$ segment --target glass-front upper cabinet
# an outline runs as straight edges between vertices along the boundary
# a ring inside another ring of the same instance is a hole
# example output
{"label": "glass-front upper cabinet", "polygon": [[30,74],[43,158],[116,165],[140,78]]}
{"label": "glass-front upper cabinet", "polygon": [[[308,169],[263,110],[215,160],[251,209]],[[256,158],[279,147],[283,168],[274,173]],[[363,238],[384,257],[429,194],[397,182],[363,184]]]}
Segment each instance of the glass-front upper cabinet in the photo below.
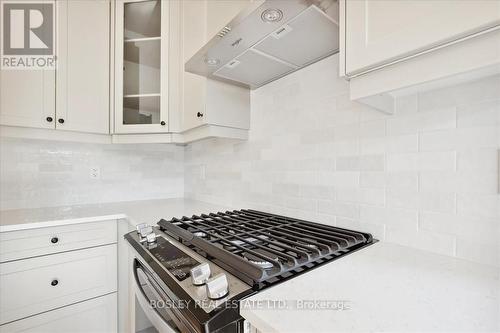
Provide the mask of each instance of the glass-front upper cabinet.
{"label": "glass-front upper cabinet", "polygon": [[115,10],[115,91],[115,133],[153,133],[168,132],[168,11],[169,1],[153,0],[117,0]]}

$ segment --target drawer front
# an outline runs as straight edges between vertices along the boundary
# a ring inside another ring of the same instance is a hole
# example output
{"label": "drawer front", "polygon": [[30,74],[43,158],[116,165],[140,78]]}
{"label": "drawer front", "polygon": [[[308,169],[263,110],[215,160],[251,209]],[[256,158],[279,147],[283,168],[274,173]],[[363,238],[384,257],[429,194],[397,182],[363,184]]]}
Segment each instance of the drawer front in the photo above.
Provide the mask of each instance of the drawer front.
{"label": "drawer front", "polygon": [[92,248],[4,263],[0,264],[0,324],[5,323],[74,303],[113,292],[117,291],[117,255],[116,244]]}
{"label": "drawer front", "polygon": [[115,219],[106,221],[58,226],[0,233],[0,262],[4,262],[49,254],[114,243],[117,241],[117,223]]}
{"label": "drawer front", "polygon": [[41,314],[0,326],[0,333],[14,333],[18,332],[31,333],[75,333],[79,332],[84,333],[112,333],[117,332],[117,295],[115,293],[71,305]]}

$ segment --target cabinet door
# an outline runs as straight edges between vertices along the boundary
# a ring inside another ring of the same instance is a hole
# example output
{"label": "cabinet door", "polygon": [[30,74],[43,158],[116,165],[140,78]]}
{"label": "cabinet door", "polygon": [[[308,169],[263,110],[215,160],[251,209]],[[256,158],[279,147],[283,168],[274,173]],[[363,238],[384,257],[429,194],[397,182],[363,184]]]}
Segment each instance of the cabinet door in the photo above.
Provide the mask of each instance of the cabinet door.
{"label": "cabinet door", "polygon": [[110,39],[110,0],[64,0],[58,2],[59,30],[58,34],[59,56],[58,61],[56,102],[57,100],[57,117],[56,128],[65,130],[109,134],[109,125]]}
{"label": "cabinet door", "polygon": [[182,37],[182,76],[182,129],[187,130],[204,124],[206,95],[206,88],[207,80],[205,77],[186,72],[184,70],[184,63],[188,61],[207,41],[207,1],[193,0],[184,0],[181,4],[182,25],[181,29]]}
{"label": "cabinet door", "polygon": [[0,326],[0,333],[13,333],[17,332],[32,333],[87,333],[91,332],[96,333],[110,333],[117,332],[117,296],[115,292],[104,296],[71,305],[30,317],[4,325]]}
{"label": "cabinet door", "polygon": [[155,133],[168,132],[168,54],[169,1],[151,0],[142,1],[126,0],[117,0],[115,11],[115,122],[114,128],[116,133]]}
{"label": "cabinet door", "polygon": [[0,70],[0,124],[3,125],[55,129],[55,70]]}
{"label": "cabinet door", "polygon": [[412,0],[404,1],[382,0],[359,0],[355,1],[345,1],[345,24],[346,30],[345,53],[346,74],[355,74],[371,68],[421,52],[451,41],[471,35],[495,26],[500,25],[500,1],[482,0],[439,0]]}

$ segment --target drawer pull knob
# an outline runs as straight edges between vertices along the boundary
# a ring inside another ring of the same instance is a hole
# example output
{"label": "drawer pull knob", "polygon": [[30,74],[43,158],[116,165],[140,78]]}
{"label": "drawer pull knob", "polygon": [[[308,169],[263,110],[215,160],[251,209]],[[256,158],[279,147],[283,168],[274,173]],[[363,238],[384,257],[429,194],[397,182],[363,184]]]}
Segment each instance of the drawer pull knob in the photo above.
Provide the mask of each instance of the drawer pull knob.
{"label": "drawer pull knob", "polygon": [[204,114],[200,112],[198,112],[197,115],[198,119],[199,118],[203,117]]}
{"label": "drawer pull knob", "polygon": [[54,237],[52,238],[51,239],[51,243],[55,244],[58,243],[59,240],[58,237]]}
{"label": "drawer pull knob", "polygon": [[55,279],[51,281],[51,285],[53,286],[57,286],[58,285],[58,281],[59,280]]}

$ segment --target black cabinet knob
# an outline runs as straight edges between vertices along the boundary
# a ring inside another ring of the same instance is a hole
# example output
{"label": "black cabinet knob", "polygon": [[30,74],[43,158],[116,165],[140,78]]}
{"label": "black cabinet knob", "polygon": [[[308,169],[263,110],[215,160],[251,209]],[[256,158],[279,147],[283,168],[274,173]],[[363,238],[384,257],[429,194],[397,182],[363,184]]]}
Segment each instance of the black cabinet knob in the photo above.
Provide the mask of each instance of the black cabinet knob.
{"label": "black cabinet knob", "polygon": [[55,237],[51,238],[51,243],[55,244],[59,241],[58,237]]}
{"label": "black cabinet knob", "polygon": [[59,280],[55,279],[51,281],[51,285],[54,286],[58,285],[58,281]]}
{"label": "black cabinet knob", "polygon": [[166,123],[165,121],[161,121],[160,123],[163,127],[164,125],[165,127]]}
{"label": "black cabinet knob", "polygon": [[62,124],[65,122],[64,119],[60,118],[59,117],[58,121],[61,125]]}
{"label": "black cabinet knob", "polygon": [[49,116],[50,117],[46,117],[46,121],[48,122],[52,122],[53,120],[53,118]]}
{"label": "black cabinet knob", "polygon": [[203,117],[203,113],[199,112],[197,114],[198,119],[199,118]]}

